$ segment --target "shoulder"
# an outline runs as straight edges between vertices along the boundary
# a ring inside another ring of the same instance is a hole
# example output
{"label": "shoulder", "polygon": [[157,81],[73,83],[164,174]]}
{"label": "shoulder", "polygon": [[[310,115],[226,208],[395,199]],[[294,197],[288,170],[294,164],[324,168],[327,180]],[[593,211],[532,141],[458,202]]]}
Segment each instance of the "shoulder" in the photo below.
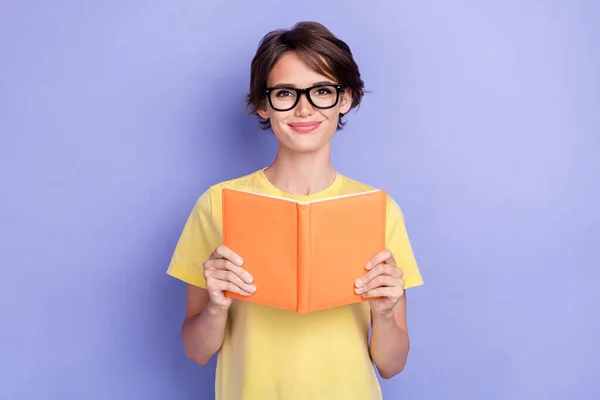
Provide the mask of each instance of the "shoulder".
{"label": "shoulder", "polygon": [[375,190],[385,190],[386,192],[388,204],[388,211],[391,211],[393,213],[401,213],[400,207],[396,201],[389,193],[385,188],[374,186],[374,185],[357,180],[344,175],[342,175],[343,181],[342,190],[343,194],[358,193]]}
{"label": "shoulder", "polygon": [[340,174],[341,178],[341,184],[340,191],[344,194],[359,193],[379,189],[367,183],[359,181],[348,176]]}
{"label": "shoulder", "polygon": [[259,170],[248,174],[213,184],[209,189],[209,191],[214,192],[220,192],[224,188],[229,188],[242,190],[247,189],[251,189],[257,185],[260,179],[260,175],[261,171]]}
{"label": "shoulder", "polygon": [[196,207],[202,209],[210,209],[215,205],[220,204],[222,196],[222,189],[227,188],[251,191],[258,185],[259,175],[260,171],[256,171],[248,174],[211,184],[199,197],[197,200]]}

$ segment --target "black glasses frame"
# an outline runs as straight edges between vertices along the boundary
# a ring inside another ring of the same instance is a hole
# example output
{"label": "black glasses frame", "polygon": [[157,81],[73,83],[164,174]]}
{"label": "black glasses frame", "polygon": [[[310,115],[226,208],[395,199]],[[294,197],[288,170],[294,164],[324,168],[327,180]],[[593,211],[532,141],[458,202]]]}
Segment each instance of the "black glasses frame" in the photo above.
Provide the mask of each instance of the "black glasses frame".
{"label": "black glasses frame", "polygon": [[[327,109],[335,107],[339,101],[341,91],[347,87],[343,84],[321,84],[302,89],[290,87],[281,87],[283,86],[265,88],[264,92],[272,108],[277,111],[288,111],[294,108],[298,103],[302,94],[305,94],[307,99],[312,106],[319,109]],[[320,88],[321,87],[334,87],[336,90],[336,99],[334,103],[330,106],[317,106],[312,100],[310,96],[310,91],[316,88]],[[296,94],[296,100],[292,106],[283,109],[274,107],[270,94],[273,90],[283,89],[295,92]]]}

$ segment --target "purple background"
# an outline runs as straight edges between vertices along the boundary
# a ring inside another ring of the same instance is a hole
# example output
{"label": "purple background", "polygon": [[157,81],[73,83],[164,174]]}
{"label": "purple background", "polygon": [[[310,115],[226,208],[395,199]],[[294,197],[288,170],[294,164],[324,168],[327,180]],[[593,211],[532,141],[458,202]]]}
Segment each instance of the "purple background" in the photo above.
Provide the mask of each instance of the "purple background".
{"label": "purple background", "polygon": [[409,2],[309,1],[305,2],[95,1],[4,1],[0,6],[0,324],[0,399],[207,399],[213,396],[214,361],[205,369],[184,358],[180,336],[186,286],[164,274],[174,247],[193,202],[209,184],[251,172],[266,165],[274,155],[276,141],[242,110],[251,59],[263,33],[305,19],[319,20],[350,44],[371,93],[334,141],[334,164],[344,174],[388,190],[400,202],[426,285],[408,292],[412,350],[405,374],[382,383],[386,399],[600,399],[600,294],[597,287],[600,276],[600,56],[599,2],[587,1],[429,1]]}

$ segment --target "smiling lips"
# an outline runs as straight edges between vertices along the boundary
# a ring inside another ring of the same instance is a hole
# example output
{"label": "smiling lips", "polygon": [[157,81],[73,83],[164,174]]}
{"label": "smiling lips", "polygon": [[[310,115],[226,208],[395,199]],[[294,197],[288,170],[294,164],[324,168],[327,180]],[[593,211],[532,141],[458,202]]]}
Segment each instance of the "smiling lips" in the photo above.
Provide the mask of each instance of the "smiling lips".
{"label": "smiling lips", "polygon": [[319,127],[321,123],[322,122],[300,122],[296,123],[290,123],[289,126],[295,131],[299,133],[309,133],[313,131]]}

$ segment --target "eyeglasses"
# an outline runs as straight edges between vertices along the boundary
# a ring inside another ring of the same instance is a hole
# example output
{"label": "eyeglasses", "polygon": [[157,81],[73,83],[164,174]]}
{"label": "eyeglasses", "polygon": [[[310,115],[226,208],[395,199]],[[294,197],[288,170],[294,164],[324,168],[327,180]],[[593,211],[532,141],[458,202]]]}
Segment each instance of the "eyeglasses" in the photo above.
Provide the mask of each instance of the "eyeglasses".
{"label": "eyeglasses", "polygon": [[342,84],[325,84],[323,85],[318,85],[303,89],[288,87],[274,87],[265,89],[265,93],[272,108],[277,111],[288,111],[294,108],[298,103],[301,95],[305,94],[310,104],[314,107],[320,109],[328,109],[333,107],[339,102],[340,93],[346,86]]}

